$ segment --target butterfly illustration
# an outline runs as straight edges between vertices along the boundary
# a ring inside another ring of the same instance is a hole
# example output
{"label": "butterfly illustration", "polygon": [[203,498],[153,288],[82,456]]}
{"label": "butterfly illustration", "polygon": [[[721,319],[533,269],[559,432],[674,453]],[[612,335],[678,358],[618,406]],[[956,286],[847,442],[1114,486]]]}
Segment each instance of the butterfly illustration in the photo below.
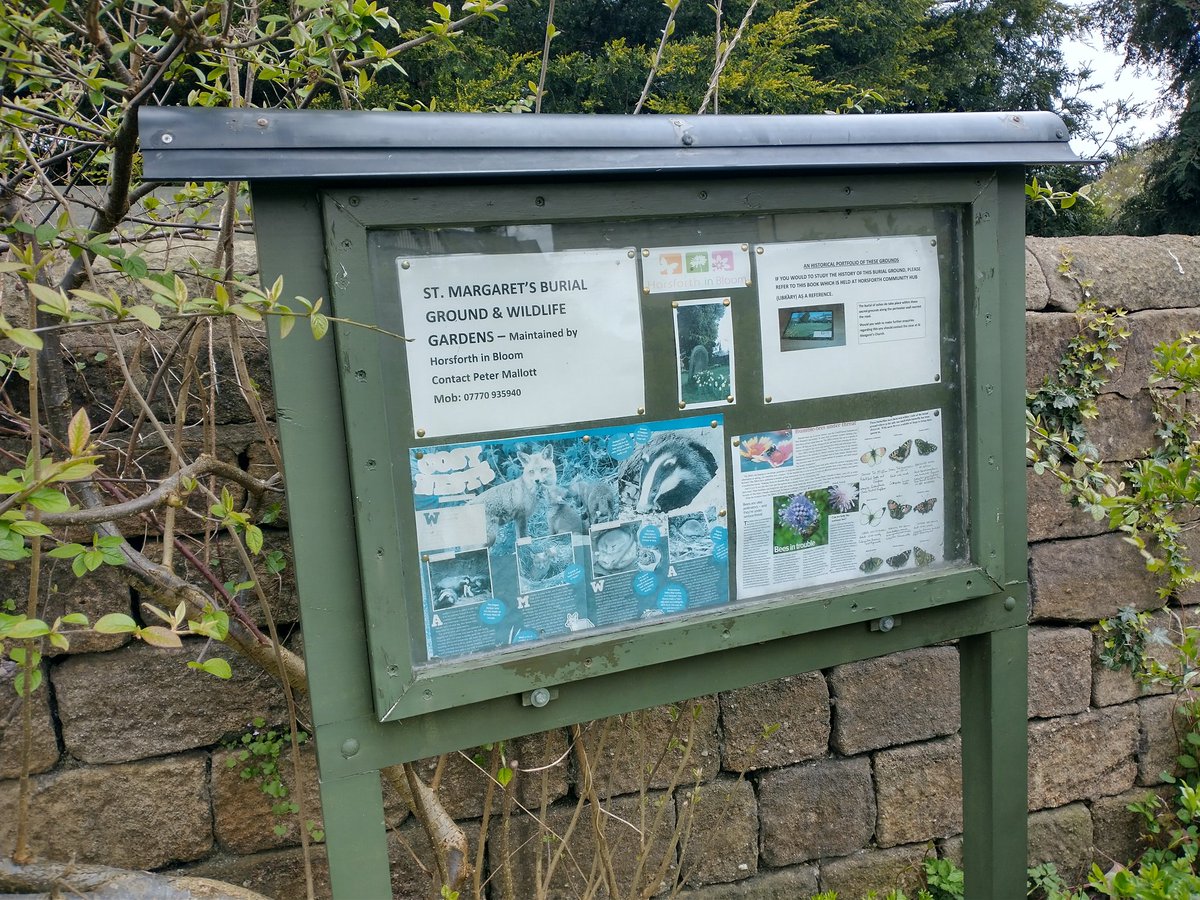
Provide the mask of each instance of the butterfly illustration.
{"label": "butterfly illustration", "polygon": [[910,557],[912,551],[906,550],[902,552],[886,559],[887,565],[894,569],[898,569],[906,565]]}
{"label": "butterfly illustration", "polygon": [[937,445],[923,440],[917,437],[914,442],[919,455],[926,456],[934,452],[938,449]]}
{"label": "butterfly illustration", "polygon": [[916,504],[914,508],[917,513],[924,514],[931,512],[936,504],[936,498],[929,498]]}
{"label": "butterfly illustration", "polygon": [[860,459],[862,463],[869,466],[873,466],[883,459],[887,452],[887,447],[879,447],[869,450],[861,455]]}
{"label": "butterfly illustration", "polygon": [[876,512],[864,504],[861,509],[865,523],[870,526],[877,526],[883,517],[883,511]]}
{"label": "butterfly illustration", "polygon": [[866,574],[870,574],[876,571],[883,563],[883,559],[878,557],[872,557],[863,561],[859,566],[860,570]]}
{"label": "butterfly illustration", "polygon": [[932,563],[935,559],[934,554],[928,552],[918,546],[914,546],[913,551],[917,567],[922,567]]}
{"label": "butterfly illustration", "polygon": [[902,519],[912,510],[912,506],[907,504],[901,504],[894,500],[887,501],[887,510],[891,518],[899,520]]}
{"label": "butterfly illustration", "polygon": [[904,463],[909,456],[913,442],[911,439],[902,444],[889,454],[889,458],[898,463]]}

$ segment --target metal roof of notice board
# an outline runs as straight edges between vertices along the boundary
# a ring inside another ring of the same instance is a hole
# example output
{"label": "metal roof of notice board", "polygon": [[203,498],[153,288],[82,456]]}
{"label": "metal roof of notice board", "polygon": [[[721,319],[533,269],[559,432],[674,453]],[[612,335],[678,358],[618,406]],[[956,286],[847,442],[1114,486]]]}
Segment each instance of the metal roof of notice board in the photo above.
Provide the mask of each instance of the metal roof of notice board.
{"label": "metal roof of notice board", "polygon": [[315,111],[144,107],[139,119],[145,178],[155,181],[208,180],[460,180],[472,178],[720,171],[792,171],[826,169],[900,169],[1082,162],[1069,146],[1067,128],[1058,116],[1044,112],[799,115],[620,115]]}

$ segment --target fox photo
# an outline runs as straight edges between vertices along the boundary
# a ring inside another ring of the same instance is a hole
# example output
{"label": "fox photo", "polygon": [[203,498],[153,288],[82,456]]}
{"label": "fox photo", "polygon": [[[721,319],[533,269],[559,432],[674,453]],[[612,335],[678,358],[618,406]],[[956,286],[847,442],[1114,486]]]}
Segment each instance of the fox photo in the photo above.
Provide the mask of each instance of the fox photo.
{"label": "fox photo", "polygon": [[693,407],[734,403],[734,371],[731,304],[727,298],[712,300],[678,301],[674,309],[679,403]]}
{"label": "fox photo", "polygon": [[[422,569],[430,656],[460,655],[507,643],[497,628],[521,618],[521,633],[541,639],[568,632],[567,622],[593,621],[601,625],[641,619],[668,584],[669,542],[688,546],[684,559],[714,558],[712,533],[727,502],[724,431],[720,415],[579,432],[530,436],[415,450],[411,453],[417,546],[429,563]],[[458,609],[487,599],[480,613],[469,615]],[[728,602],[726,578],[720,577],[724,592],[709,602]],[[597,608],[597,591],[603,591],[603,608]],[[726,567],[727,556],[711,563]]]}

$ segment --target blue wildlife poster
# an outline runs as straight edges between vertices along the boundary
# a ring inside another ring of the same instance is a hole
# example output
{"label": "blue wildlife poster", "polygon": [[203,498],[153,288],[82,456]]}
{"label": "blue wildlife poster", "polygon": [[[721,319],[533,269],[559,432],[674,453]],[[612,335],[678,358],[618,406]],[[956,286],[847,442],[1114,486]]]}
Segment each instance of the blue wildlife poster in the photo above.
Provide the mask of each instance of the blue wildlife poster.
{"label": "blue wildlife poster", "polygon": [[661,422],[413,449],[410,457],[428,658],[452,658],[604,627],[671,615],[729,602],[729,550],[726,523],[727,475],[722,417],[708,416]]}

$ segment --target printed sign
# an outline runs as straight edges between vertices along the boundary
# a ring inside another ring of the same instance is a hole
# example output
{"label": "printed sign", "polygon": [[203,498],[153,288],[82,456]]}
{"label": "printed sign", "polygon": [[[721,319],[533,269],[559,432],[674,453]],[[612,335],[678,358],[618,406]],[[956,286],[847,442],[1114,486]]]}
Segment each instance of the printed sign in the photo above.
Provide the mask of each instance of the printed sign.
{"label": "printed sign", "polygon": [[809,428],[748,434],[733,439],[735,506],[737,513],[737,586],[739,599],[788,590],[925,567],[944,559],[944,530],[942,433],[939,410]]}
{"label": "printed sign", "polygon": [[770,244],[757,247],[764,396],[775,402],[809,399],[932,383],[940,379],[940,285],[935,239],[930,236],[898,236],[892,237]]}
{"label": "printed sign", "polygon": [[414,429],[419,437],[542,427],[567,422],[636,416],[645,406],[642,336],[635,255],[628,250],[584,250],[543,253],[420,257],[398,259],[399,284],[405,332]]}
{"label": "printed sign", "polygon": [[410,457],[429,659],[450,658],[607,626],[675,614],[729,602],[729,552],[725,510],[727,487],[722,418],[717,416],[411,450]]}
{"label": "printed sign", "polygon": [[747,244],[703,245],[682,247],[650,248],[643,252],[643,287],[650,294],[673,292],[726,290],[751,285],[751,271]]}

